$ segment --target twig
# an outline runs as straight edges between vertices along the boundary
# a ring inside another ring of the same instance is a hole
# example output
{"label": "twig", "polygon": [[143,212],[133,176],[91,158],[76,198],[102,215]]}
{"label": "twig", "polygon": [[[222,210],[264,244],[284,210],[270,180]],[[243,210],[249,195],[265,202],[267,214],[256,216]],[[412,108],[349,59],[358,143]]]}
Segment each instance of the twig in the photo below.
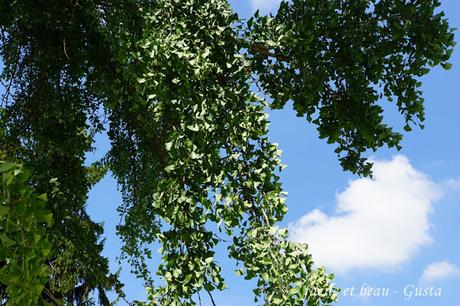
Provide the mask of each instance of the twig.
{"label": "twig", "polygon": [[206,290],[211,300],[213,306],[216,306],[216,304],[210,291]]}
{"label": "twig", "polygon": [[64,37],[63,42],[63,50],[66,57],[70,62],[70,59],[67,53],[66,44],[66,40]]}
{"label": "twig", "polygon": [[121,299],[126,303],[127,303],[128,306],[135,305],[135,303],[134,302],[130,302],[130,301],[125,298],[127,297],[122,296]]}
{"label": "twig", "polygon": [[269,48],[259,44],[252,44],[250,48],[252,51],[263,54],[267,56],[275,58],[281,61],[289,62],[289,58],[286,56],[285,55],[270,51]]}
{"label": "twig", "polygon": [[11,95],[11,87],[13,83],[16,76],[20,60],[21,54],[21,48],[19,48],[17,57],[16,62],[13,68],[9,81],[9,83],[5,89],[5,92],[2,98],[2,106],[5,105],[5,106],[8,105],[8,100]]}
{"label": "twig", "polygon": [[48,288],[44,287],[44,292],[56,305],[60,305],[60,301],[54,296]]}
{"label": "twig", "polygon": [[222,238],[218,235],[214,233],[212,233],[214,237],[215,236],[219,241],[226,243],[230,243],[233,242]]}
{"label": "twig", "polygon": [[78,5],[79,7],[79,3],[78,0],[76,0],[75,3],[72,3],[73,5],[71,16],[70,23],[73,23],[74,18],[75,14],[75,10]]}

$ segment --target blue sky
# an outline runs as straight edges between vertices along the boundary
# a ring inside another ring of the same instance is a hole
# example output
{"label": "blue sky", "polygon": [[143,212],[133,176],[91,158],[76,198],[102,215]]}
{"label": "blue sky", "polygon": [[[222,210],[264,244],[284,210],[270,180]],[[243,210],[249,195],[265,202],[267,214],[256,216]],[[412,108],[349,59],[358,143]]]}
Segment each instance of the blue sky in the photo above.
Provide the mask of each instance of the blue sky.
{"label": "blue sky", "polygon": [[[318,139],[316,131],[288,108],[271,113],[271,140],[279,144],[283,152],[282,159],[289,166],[282,174],[283,185],[289,193],[288,202],[289,212],[283,225],[291,227],[291,239],[310,243],[314,259],[336,274],[337,287],[354,289],[352,297],[341,294],[338,305],[368,305],[379,306],[402,305],[434,306],[459,304],[457,294],[460,290],[460,248],[458,244],[460,205],[460,102],[458,85],[460,80],[460,52],[457,47],[451,61],[454,65],[450,72],[436,68],[422,80],[427,112],[426,128],[406,134],[401,152],[382,149],[373,155],[376,165],[374,180],[362,179],[342,171],[331,146]],[[114,232],[119,219],[115,210],[122,200],[112,177],[106,177],[90,194],[88,209],[93,219],[105,223],[106,246],[104,254],[110,258],[114,270],[118,268],[115,258],[119,255],[120,243]],[[215,295],[218,306],[253,305],[250,283],[238,278],[232,273],[233,265],[221,257],[229,289]],[[249,17],[256,7],[266,12],[276,8],[278,1],[258,0],[249,1],[233,0],[232,5],[242,18]],[[128,297],[142,299],[146,296],[142,283],[129,274],[129,266],[123,264],[121,280],[125,282]],[[442,6],[453,27],[460,28],[460,2],[455,0],[442,0]],[[407,298],[403,293],[414,293],[410,285],[424,288],[428,287],[441,288],[441,296]],[[363,285],[390,290],[387,297],[365,297],[360,295]],[[389,106],[386,120],[402,130],[403,125],[400,117]],[[91,159],[101,156],[109,147],[102,135],[97,143],[97,151]],[[205,299],[202,305],[211,305]]]}

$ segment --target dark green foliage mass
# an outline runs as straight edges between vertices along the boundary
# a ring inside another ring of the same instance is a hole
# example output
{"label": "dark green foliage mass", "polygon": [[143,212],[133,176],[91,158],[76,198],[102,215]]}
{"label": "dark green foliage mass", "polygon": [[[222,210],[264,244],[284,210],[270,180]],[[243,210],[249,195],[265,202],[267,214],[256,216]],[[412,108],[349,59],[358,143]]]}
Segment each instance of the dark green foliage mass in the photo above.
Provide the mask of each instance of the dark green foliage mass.
{"label": "dark green foliage mass", "polygon": [[[240,20],[225,0],[115,0],[111,1],[1,0],[0,5],[0,54],[4,65],[1,78],[3,84],[0,114],[0,158],[25,163],[32,173],[23,187],[49,194],[45,207],[52,213],[53,223],[35,228],[43,245],[32,261],[40,270],[25,298],[40,304],[92,304],[91,295],[96,291],[100,304],[108,305],[107,291],[115,291],[125,299],[117,274],[109,271],[107,259],[102,256],[102,226],[92,221],[84,209],[89,191],[109,170],[116,178],[124,197],[119,209],[122,221],[117,231],[123,242],[122,257],[132,264],[133,270],[149,287],[149,305],[196,305],[199,293],[225,289],[220,265],[214,257],[217,244],[227,245],[229,257],[239,264],[238,274],[256,280],[255,301],[264,305],[321,305],[333,303],[337,292],[324,269],[315,269],[306,245],[287,241],[287,231],[277,227],[287,210],[279,173],[282,169],[279,150],[268,138],[267,109],[283,109],[290,100],[298,115],[317,126],[319,136],[334,144],[343,168],[364,175],[370,174],[371,166],[362,154],[383,146],[399,147],[402,135],[383,122],[383,103],[392,100],[407,122],[406,131],[425,120],[420,78],[438,64],[446,68],[454,44],[452,31],[435,0],[298,0],[283,2],[276,15],[262,16],[258,13],[247,21]],[[112,147],[104,158],[90,166],[85,166],[85,154],[93,150],[94,136],[102,131],[108,134]],[[7,277],[0,276],[1,303],[15,305],[24,290]],[[17,247],[5,239],[7,245],[0,255],[0,272],[11,268],[10,262],[21,259],[30,250],[10,251]],[[155,243],[161,244],[161,261],[156,269],[146,264]],[[1,231],[6,225],[3,216],[13,205],[2,198]],[[163,282],[153,283],[152,274],[157,274]],[[33,209],[45,209],[42,203]],[[262,91],[253,91],[256,84]]]}

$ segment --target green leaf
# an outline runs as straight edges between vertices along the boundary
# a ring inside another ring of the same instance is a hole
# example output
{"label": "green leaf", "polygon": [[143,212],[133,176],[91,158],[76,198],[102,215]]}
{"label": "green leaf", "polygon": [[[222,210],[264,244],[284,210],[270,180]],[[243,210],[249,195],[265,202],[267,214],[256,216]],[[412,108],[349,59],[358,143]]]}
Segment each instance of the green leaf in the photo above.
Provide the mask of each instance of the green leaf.
{"label": "green leaf", "polygon": [[167,173],[171,173],[175,168],[175,165],[170,165],[164,168],[164,169]]}
{"label": "green leaf", "polygon": [[3,247],[8,248],[16,244],[16,242],[8,237],[6,234],[7,233],[1,233],[0,236],[0,240],[2,244]]}
{"label": "green leaf", "polygon": [[1,162],[0,165],[0,173],[8,172],[8,171],[12,170],[15,166],[14,164],[6,162]]}
{"label": "green leaf", "polygon": [[187,128],[192,131],[197,132],[199,131],[199,126],[195,124],[196,125],[188,125]]}
{"label": "green leaf", "polygon": [[441,66],[446,70],[450,70],[452,68],[452,64],[450,63],[442,63]]}

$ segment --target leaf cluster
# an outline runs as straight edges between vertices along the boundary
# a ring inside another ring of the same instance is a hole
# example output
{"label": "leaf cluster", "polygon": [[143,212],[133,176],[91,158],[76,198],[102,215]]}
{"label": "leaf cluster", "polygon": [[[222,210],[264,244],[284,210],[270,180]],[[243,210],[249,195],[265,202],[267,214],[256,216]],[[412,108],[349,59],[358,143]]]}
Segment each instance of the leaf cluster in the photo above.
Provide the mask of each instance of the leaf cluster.
{"label": "leaf cluster", "polygon": [[47,198],[46,194],[38,195],[28,185],[31,173],[21,165],[0,161],[1,188],[0,193],[0,301],[1,305],[8,296],[8,303],[15,305],[38,305],[39,301],[47,303],[41,296],[45,285],[49,280],[51,272],[47,261],[51,251],[51,244],[47,238],[47,230],[52,223],[52,214],[45,207]]}

